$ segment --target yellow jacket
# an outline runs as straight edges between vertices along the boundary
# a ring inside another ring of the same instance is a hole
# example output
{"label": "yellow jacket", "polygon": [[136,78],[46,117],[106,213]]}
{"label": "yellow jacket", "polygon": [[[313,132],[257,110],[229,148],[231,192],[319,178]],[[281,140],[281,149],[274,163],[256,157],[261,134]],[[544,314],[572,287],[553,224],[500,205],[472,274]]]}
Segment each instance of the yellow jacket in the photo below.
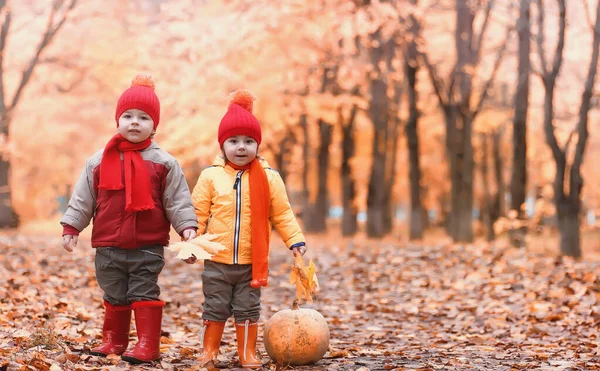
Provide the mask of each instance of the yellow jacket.
{"label": "yellow jacket", "polygon": [[[198,181],[192,193],[192,198],[198,220],[198,233],[221,234],[215,241],[220,243],[228,248],[211,257],[213,261],[228,264],[251,264],[251,221],[249,185],[249,175],[247,171],[237,170],[226,164],[224,157],[220,155],[215,160],[212,166],[202,171]],[[306,241],[289,203],[284,183],[278,172],[270,168],[266,160],[259,158],[268,178],[271,197],[270,224],[275,228],[288,248]]]}

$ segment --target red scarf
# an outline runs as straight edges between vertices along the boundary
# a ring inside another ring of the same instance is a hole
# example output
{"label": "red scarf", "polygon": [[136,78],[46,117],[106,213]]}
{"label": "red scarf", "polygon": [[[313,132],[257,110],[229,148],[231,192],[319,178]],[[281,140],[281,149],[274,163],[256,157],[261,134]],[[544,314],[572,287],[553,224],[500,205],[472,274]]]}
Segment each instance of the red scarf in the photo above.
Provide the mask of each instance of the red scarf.
{"label": "red scarf", "polygon": [[[149,138],[139,143],[132,143],[125,139],[121,134],[116,134],[106,145],[100,165],[100,177],[99,188],[107,190],[118,190],[125,187],[126,201],[125,210],[128,212],[134,212],[153,209],[155,207],[151,192],[151,184],[149,175],[143,159],[139,151],[148,147],[153,141]],[[124,170],[125,186],[122,182],[122,177],[120,153],[122,151],[124,159],[123,162]]]}
{"label": "red scarf", "polygon": [[250,197],[251,219],[252,275],[251,287],[258,288],[262,286],[267,286],[268,276],[268,266],[270,231],[269,221],[270,211],[270,192],[268,179],[265,171],[258,159],[255,159],[245,166],[238,166],[230,162],[228,162],[231,167],[237,170],[249,170]]}

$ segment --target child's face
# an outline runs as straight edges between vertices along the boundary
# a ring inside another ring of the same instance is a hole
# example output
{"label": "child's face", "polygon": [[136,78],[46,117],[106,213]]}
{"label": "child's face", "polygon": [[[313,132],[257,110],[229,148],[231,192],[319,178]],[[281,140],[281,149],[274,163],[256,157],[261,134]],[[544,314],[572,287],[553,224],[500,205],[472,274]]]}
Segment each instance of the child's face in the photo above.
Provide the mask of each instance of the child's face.
{"label": "child's face", "polygon": [[223,151],[228,161],[229,161],[238,166],[245,166],[256,158],[258,149],[258,144],[253,138],[243,135],[238,135],[226,139],[223,144]]}
{"label": "child's face", "polygon": [[120,116],[118,122],[118,132],[127,140],[133,143],[139,143],[149,138],[154,132],[154,121],[148,114],[143,111],[136,109],[129,109]]}

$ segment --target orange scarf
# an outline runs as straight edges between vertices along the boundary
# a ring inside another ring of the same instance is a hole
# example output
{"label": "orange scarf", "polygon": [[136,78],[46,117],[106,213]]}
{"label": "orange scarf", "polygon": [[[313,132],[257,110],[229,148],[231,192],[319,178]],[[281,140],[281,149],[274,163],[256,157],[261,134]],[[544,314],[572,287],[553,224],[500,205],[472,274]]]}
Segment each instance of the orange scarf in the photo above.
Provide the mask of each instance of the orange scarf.
{"label": "orange scarf", "polygon": [[238,166],[230,162],[227,163],[233,168],[237,170],[249,170],[250,198],[251,220],[252,271],[252,278],[251,285],[254,289],[263,286],[267,286],[268,278],[268,267],[270,231],[269,221],[270,213],[270,192],[268,179],[265,171],[258,159],[255,159],[245,166]]}

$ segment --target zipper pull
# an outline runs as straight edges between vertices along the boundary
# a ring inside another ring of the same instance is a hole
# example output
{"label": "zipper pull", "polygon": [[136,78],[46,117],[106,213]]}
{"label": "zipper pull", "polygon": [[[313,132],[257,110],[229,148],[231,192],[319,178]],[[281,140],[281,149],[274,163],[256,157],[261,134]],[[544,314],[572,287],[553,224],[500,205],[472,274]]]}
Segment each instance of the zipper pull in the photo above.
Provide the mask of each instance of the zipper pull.
{"label": "zipper pull", "polygon": [[233,189],[237,190],[238,189],[238,185],[241,180],[241,177],[243,173],[243,170],[237,173],[235,182],[234,183]]}

